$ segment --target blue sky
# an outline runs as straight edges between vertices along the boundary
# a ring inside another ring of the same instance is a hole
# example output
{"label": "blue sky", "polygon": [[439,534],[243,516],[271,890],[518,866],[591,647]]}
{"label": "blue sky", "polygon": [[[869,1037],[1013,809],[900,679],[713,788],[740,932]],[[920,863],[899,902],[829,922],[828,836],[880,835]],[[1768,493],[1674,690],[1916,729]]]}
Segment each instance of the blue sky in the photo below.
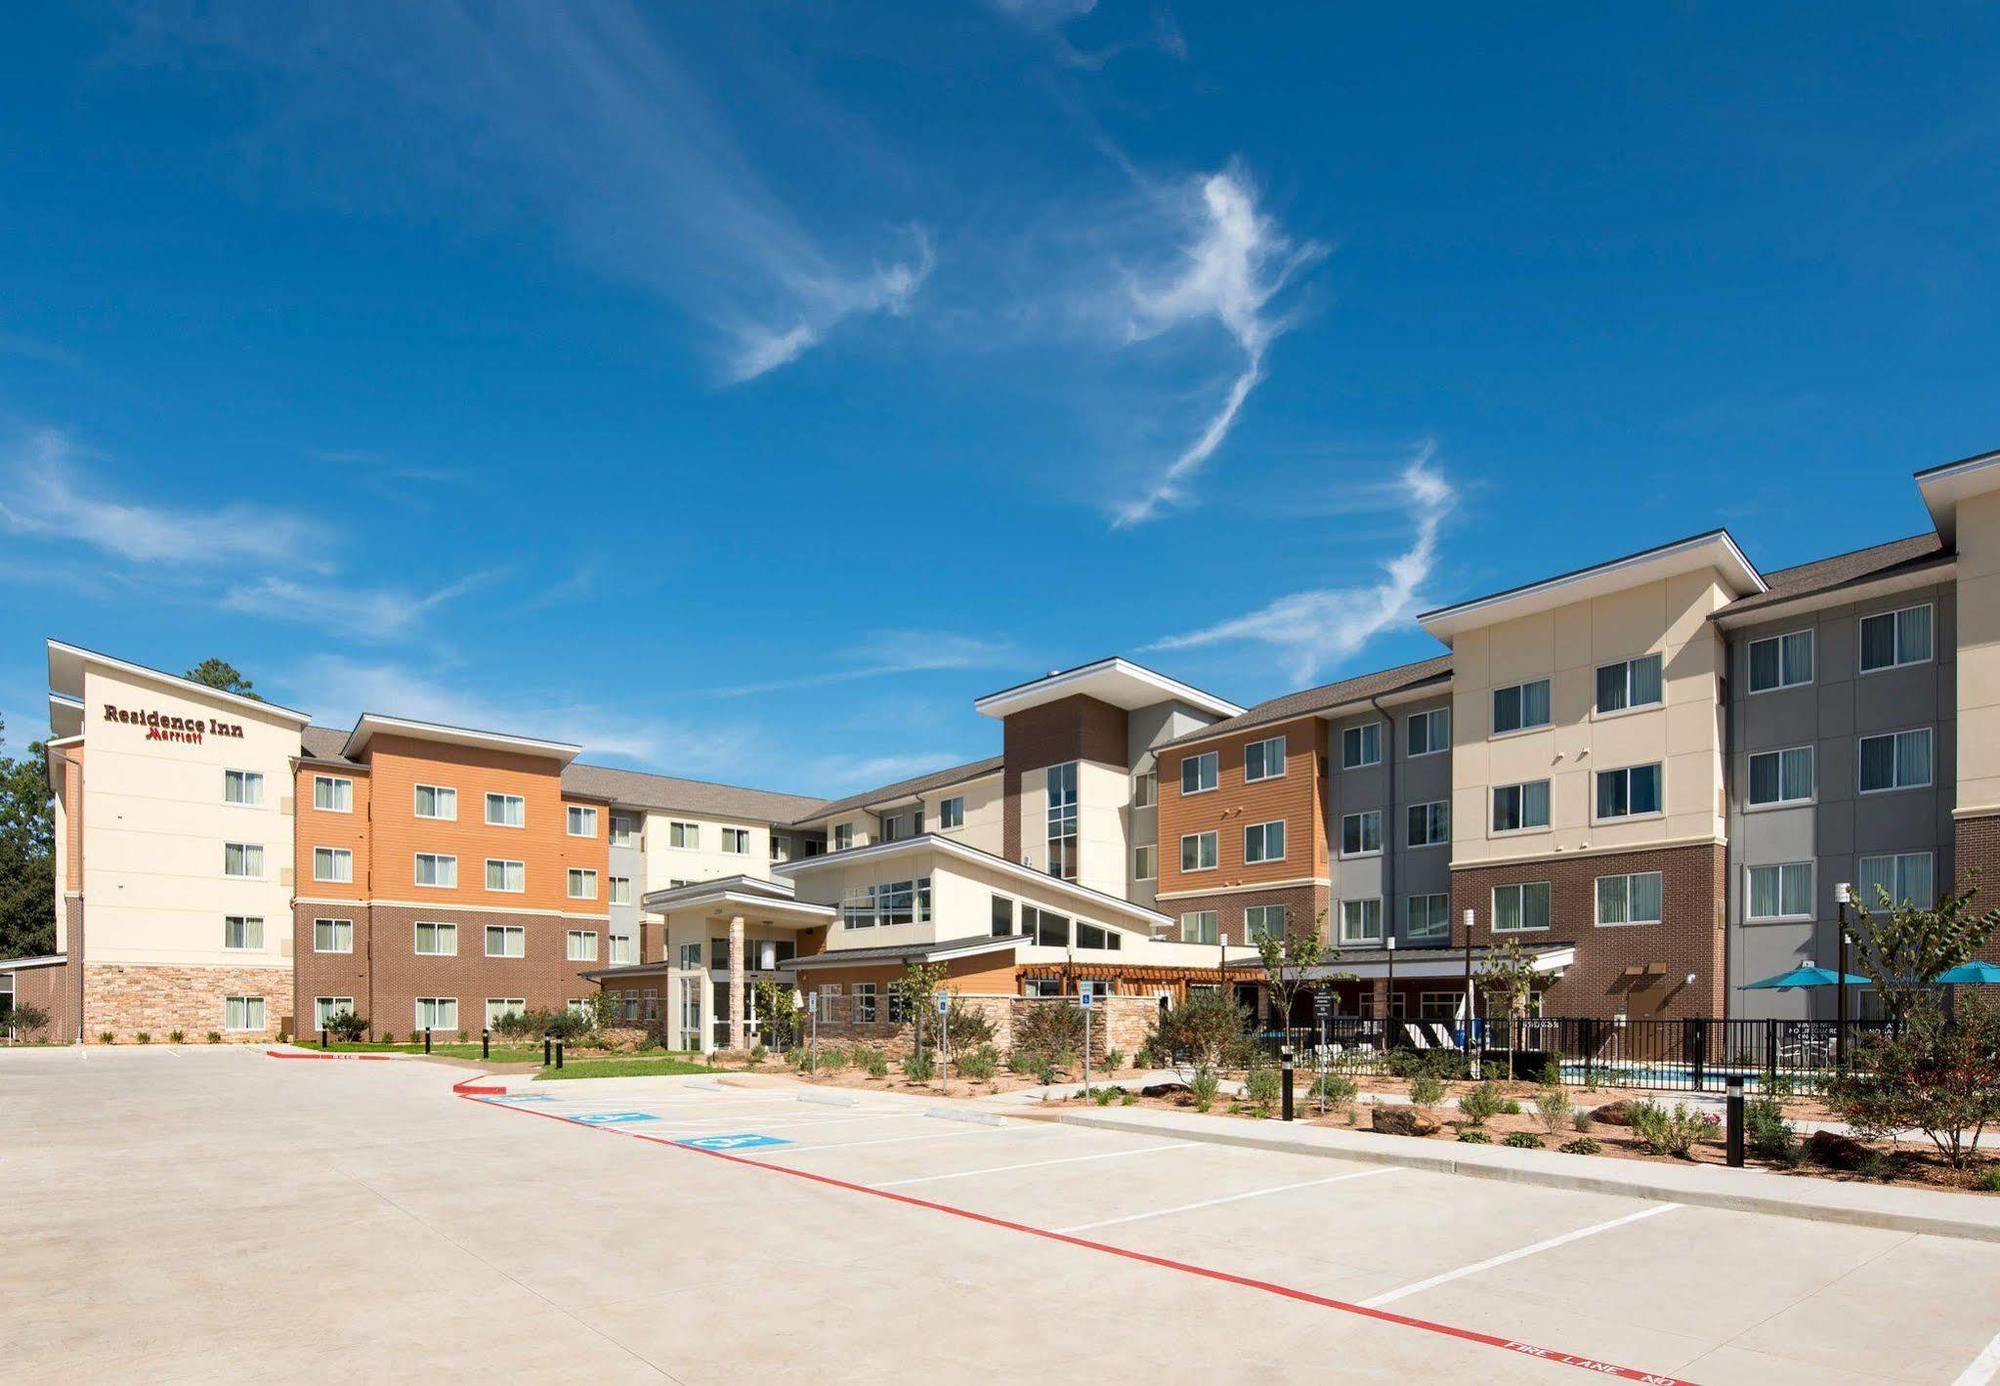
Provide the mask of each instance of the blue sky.
{"label": "blue sky", "polygon": [[1766,569],[1922,530],[1911,470],[2000,445],[1998,14],[1989,8],[1671,5],[1531,9],[923,0],[923,4],[34,6],[17,14],[0,59],[0,687],[12,750],[41,727],[46,634],[177,671],[212,653],[237,663],[268,694],[338,724],[365,708],[583,740],[596,758],[707,778],[834,794],[995,749],[971,697],[1047,669],[1121,651],[1242,702],[1435,652],[1413,612],[1725,523]]}

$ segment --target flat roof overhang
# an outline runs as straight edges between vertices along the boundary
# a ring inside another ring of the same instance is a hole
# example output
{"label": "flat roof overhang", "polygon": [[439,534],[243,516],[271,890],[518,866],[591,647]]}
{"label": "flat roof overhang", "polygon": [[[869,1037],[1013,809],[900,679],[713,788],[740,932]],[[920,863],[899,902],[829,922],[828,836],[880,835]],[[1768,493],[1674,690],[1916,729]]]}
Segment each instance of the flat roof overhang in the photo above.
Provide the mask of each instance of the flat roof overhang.
{"label": "flat roof overhang", "polygon": [[1004,937],[980,937],[874,948],[836,949],[781,962],[777,970],[795,972],[837,967],[858,967],[916,961],[921,962],[947,961],[999,952],[1013,953],[1028,941],[1024,934]]}
{"label": "flat roof overhang", "polygon": [[1956,508],[1960,501],[2000,486],[2000,450],[1962,459],[1918,472],[1915,479],[1927,509],[1940,536],[1948,546],[1954,544],[1956,536]]}
{"label": "flat roof overhang", "polygon": [[310,723],[310,715],[299,710],[218,689],[181,677],[50,638],[45,641],[48,669],[48,687],[53,698],[58,695],[82,708],[85,669],[92,666],[162,685],[165,690],[184,696],[196,697],[245,712],[268,716],[302,727]]}
{"label": "flat roof overhang", "polygon": [[1079,694],[1128,711],[1176,700],[1219,718],[1240,715],[1245,709],[1209,693],[1116,655],[1019,684],[976,698],[973,705],[980,714],[999,718]]}
{"label": "flat roof overhang", "polygon": [[[1464,948],[1437,947],[1433,948],[1400,948],[1396,950],[1393,972],[1397,980],[1458,979],[1462,982],[1467,967]],[[1355,957],[1338,959],[1303,972],[1306,981],[1370,980],[1389,977],[1391,970],[1386,950],[1376,949]],[[1558,974],[1575,963],[1575,944],[1558,944],[1530,950],[1533,970],[1539,973]],[[1253,980],[1263,980],[1263,968],[1260,960],[1243,963],[1232,960],[1229,967],[1233,974],[1251,973]],[[1472,952],[1472,970],[1476,984],[1482,961],[1494,950],[1481,945]]]}
{"label": "flat roof overhang", "polygon": [[342,749],[341,756],[355,760],[376,735],[391,735],[470,748],[509,751],[530,755],[547,756],[566,766],[582,752],[581,746],[495,732],[364,713],[357,721]]}

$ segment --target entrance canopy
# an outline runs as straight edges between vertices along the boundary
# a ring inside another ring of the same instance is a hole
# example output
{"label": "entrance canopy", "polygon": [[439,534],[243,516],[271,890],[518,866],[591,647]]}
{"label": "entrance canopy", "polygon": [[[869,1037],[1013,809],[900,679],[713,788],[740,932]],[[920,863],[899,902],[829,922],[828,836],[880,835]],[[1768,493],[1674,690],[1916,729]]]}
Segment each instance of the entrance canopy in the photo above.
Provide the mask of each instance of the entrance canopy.
{"label": "entrance canopy", "polygon": [[696,913],[709,917],[742,917],[746,922],[802,929],[826,925],[838,915],[834,907],[796,900],[790,881],[770,881],[740,875],[648,892],[640,900],[645,912],[662,915]]}

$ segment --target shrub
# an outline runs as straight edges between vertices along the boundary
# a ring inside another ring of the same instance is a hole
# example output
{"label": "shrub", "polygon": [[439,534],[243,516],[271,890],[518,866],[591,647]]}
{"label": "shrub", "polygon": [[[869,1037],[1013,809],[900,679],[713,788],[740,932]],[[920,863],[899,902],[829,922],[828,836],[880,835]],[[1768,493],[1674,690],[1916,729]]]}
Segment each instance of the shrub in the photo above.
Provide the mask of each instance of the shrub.
{"label": "shrub", "polygon": [[1104,1056],[1104,1067],[1107,1072],[1115,1072],[1125,1067],[1125,1060],[1122,1051],[1114,1048]]}
{"label": "shrub", "polygon": [[1453,1080],[1465,1078],[1468,1072],[1466,1059],[1455,1051],[1397,1049],[1389,1052],[1387,1066],[1392,1076],[1412,1080],[1420,1076],[1427,1076],[1442,1080]]}
{"label": "shrub", "polygon": [[1483,1129],[1473,1128],[1466,1128],[1459,1131],[1457,1136],[1458,1142],[1473,1144],[1491,1144],[1490,1134]]}
{"label": "shrub", "polygon": [[1519,1102],[1512,1098],[1504,1098],[1500,1105],[1499,1114],[1511,1116],[1517,1116],[1522,1114],[1522,1109]]}
{"label": "shrub", "polygon": [[1136,1095],[1131,1091],[1127,1089],[1119,1089],[1120,1106],[1128,1106],[1135,1105],[1137,1101]]}
{"label": "shrub", "polygon": [[1552,1055],[1545,1063],[1538,1085],[1544,1088],[1558,1087],[1562,1085],[1562,1076],[1559,1061]]}
{"label": "shrub", "polygon": [[753,1065],[760,1065],[768,1059],[770,1052],[768,1047],[761,1041],[752,1046],[749,1057],[750,1061]]}
{"label": "shrub", "polygon": [[1010,1050],[1006,1058],[1006,1064],[1010,1071],[1019,1074],[1028,1074],[1036,1072],[1039,1066],[1037,1056],[1018,1046]]}
{"label": "shrub", "polygon": [[1037,1081],[1044,1086],[1051,1086],[1060,1080],[1061,1074],[1054,1057],[1046,1054],[1038,1056],[1036,1074]]}
{"label": "shrub", "polygon": [[1309,1095],[1337,1107],[1352,1103],[1358,1094],[1358,1084],[1354,1078],[1344,1073],[1329,1072],[1321,1075],[1317,1078]]}
{"label": "shrub", "polygon": [[26,1038],[44,1030],[50,1023],[50,1013],[45,1009],[30,1003],[21,1003],[0,1014],[0,1023],[11,1029],[21,1038]]}
{"label": "shrub", "polygon": [[1482,1128],[1486,1121],[1500,1112],[1503,1099],[1496,1084],[1489,1080],[1476,1085],[1460,1097],[1459,1110],[1474,1129]]}
{"label": "shrub", "polygon": [[1584,1136],[1564,1144],[1559,1148],[1561,1152],[1579,1155],[1596,1155],[1602,1152],[1601,1144],[1593,1138]]}
{"label": "shrub", "polygon": [[97,1038],[100,1043],[109,1045],[117,1042],[113,1032],[108,1031],[100,1031]]}
{"label": "shrub", "polygon": [[[185,1039],[185,1031],[178,1029],[174,1029],[169,1032],[168,1037],[169,1042],[177,1045],[183,1043]],[[281,1032],[281,1040],[285,1037]]]}
{"label": "shrub", "polygon": [[831,1072],[837,1072],[848,1064],[848,1054],[837,1045],[823,1045],[820,1049],[817,1059],[818,1068]]}
{"label": "shrub", "polygon": [[1574,1109],[1573,1100],[1567,1090],[1559,1085],[1543,1086],[1535,1100],[1536,1114],[1548,1134],[1553,1137],[1570,1124]]}
{"label": "shrub", "polygon": [[2000,1193],[2000,1165],[1990,1165],[1980,1171],[1975,1181],[1976,1185],[1982,1190],[1988,1192]]}
{"label": "shrub", "polygon": [[1210,1110],[1217,1094],[1219,1082],[1216,1072],[1211,1068],[1205,1066],[1196,1069],[1189,1083],[1189,1090],[1197,1111],[1205,1113]]}
{"label": "shrub", "polygon": [[1267,1113],[1281,1098],[1281,1085],[1279,1073],[1270,1067],[1260,1065],[1250,1069],[1246,1076],[1246,1097],[1251,1106],[1262,1113]]}
{"label": "shrub", "polygon": [[935,1075],[935,1067],[931,1052],[926,1051],[913,1051],[902,1060],[902,1068],[907,1080],[920,1083],[932,1081]]}
{"label": "shrub", "polygon": [[1859,1048],[1852,1067],[1829,1085],[1826,1102],[1862,1139],[1892,1139],[1896,1130],[1921,1129],[1952,1168],[1965,1168],[1975,1156],[1984,1128],[2000,1120],[2000,1004],[1974,999],[1960,1001],[1955,1020],[1929,999],[1914,1004],[1899,1031],[1870,1037]]}
{"label": "shrub", "polygon": [[879,1048],[871,1047],[862,1052],[861,1064],[868,1077],[875,1079],[886,1079],[889,1074],[889,1061],[885,1052]]}
{"label": "shrub", "polygon": [[460,1029],[457,1033],[457,1041],[461,1044],[467,1043],[469,1039],[468,1031],[464,1029]]}
{"label": "shrub", "polygon": [[1717,1117],[1677,1102],[1670,1111],[1652,1102],[1640,1102],[1631,1109],[1632,1128],[1651,1154],[1689,1158],[1696,1143],[1712,1137],[1720,1123]]}
{"label": "shrub", "polygon": [[328,1017],[324,1028],[336,1039],[352,1042],[360,1040],[369,1028],[366,1018],[358,1015],[351,1010],[344,1009]]}
{"label": "shrub", "polygon": [[[397,1042],[394,1031],[383,1031],[377,1038],[379,1043],[386,1044],[393,1044]],[[415,1032],[413,1032],[413,1039],[417,1038]]]}
{"label": "shrub", "polygon": [[211,1044],[218,1044],[222,1042],[223,1035],[219,1031],[211,1030],[206,1033],[206,1041]]}
{"label": "shrub", "polygon": [[1507,1135],[1502,1142],[1505,1146],[1524,1149],[1543,1149],[1543,1139],[1532,1132],[1517,1131]]}
{"label": "shrub", "polygon": [[1048,1067],[1063,1068],[1076,1061],[1082,1050],[1086,1018],[1081,1008],[1070,1001],[1051,999],[1029,1003],[1025,1006],[1014,1027],[1014,1044],[1016,1049],[1030,1055],[1033,1069],[1038,1072]]}
{"label": "shrub", "polygon": [[1098,1107],[1109,1107],[1121,1090],[1110,1086],[1104,1086],[1094,1089],[1093,1098]]}
{"label": "shrub", "polygon": [[1442,1079],[1428,1072],[1419,1072],[1410,1079],[1410,1094],[1412,1104],[1418,1106],[1434,1106],[1441,1102],[1446,1094]]}
{"label": "shrub", "polygon": [[1783,1116],[1781,1104],[1773,1097],[1762,1095],[1746,1100],[1744,1107],[1744,1125],[1746,1146],[1753,1155],[1784,1165],[1797,1164],[1800,1156],[1794,1128]]}
{"label": "shrub", "polygon": [[1146,1047],[1157,1061],[1187,1065],[1197,1071],[1218,1068],[1238,1056],[1244,1047],[1248,1012],[1227,993],[1217,990],[1192,993],[1178,1004],[1161,1013],[1149,1029]]}
{"label": "shrub", "polygon": [[1893,1177],[1894,1172],[1892,1162],[1884,1153],[1877,1151],[1869,1151],[1860,1164],[1857,1171],[1863,1178],[1879,1181],[1886,1181]]}
{"label": "shrub", "polygon": [[[969,1050],[991,1042],[994,1036],[993,1023],[984,1011],[967,1006],[954,994],[949,1002],[948,1037],[951,1051]],[[921,1018],[919,1027],[925,1047],[936,1043],[936,1016],[934,1003],[919,1012]],[[1081,1032],[1079,1028],[1077,1043],[1081,1045]]]}
{"label": "shrub", "polygon": [[151,1036],[149,1032],[145,1031],[141,1031],[136,1033],[134,1037],[136,1042],[143,1045],[151,1042]]}
{"label": "shrub", "polygon": [[1591,1130],[1595,1123],[1595,1118],[1591,1111],[1579,1109],[1572,1114],[1572,1125],[1574,1130],[1579,1133],[1586,1133]]}
{"label": "shrub", "polygon": [[983,1044],[966,1054],[958,1062],[959,1070],[966,1078],[977,1081],[985,1081],[993,1079],[1000,1059],[992,1044]]}

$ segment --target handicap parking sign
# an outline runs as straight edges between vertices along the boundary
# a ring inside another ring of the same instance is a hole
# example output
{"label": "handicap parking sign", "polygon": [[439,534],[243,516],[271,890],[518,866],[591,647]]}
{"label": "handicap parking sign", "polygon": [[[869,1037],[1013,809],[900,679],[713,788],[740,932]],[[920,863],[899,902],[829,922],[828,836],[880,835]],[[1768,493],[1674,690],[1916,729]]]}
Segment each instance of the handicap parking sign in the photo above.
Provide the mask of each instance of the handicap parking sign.
{"label": "handicap parking sign", "polygon": [[580,1123],[594,1125],[610,1125],[657,1121],[658,1117],[652,1114],[643,1112],[628,1111],[626,1112],[614,1112],[581,1114],[574,1119]]}
{"label": "handicap parking sign", "polygon": [[752,1133],[741,1133],[725,1135],[707,1135],[683,1139],[676,1143],[693,1148],[716,1151],[734,1151],[753,1148],[779,1146],[793,1143],[789,1140]]}

